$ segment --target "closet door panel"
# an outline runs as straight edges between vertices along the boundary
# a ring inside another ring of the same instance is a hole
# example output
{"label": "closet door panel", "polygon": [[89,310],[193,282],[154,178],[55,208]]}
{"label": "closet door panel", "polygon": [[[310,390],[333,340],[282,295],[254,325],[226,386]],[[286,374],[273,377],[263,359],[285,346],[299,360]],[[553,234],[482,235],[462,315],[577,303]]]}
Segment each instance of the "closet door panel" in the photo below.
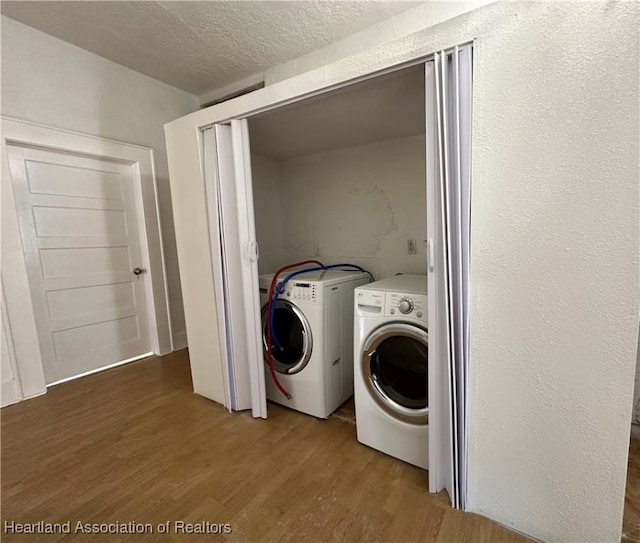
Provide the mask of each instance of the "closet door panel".
{"label": "closet door panel", "polygon": [[445,266],[443,219],[441,203],[441,188],[439,164],[438,127],[436,103],[436,90],[434,61],[425,64],[426,111],[427,201],[428,271],[429,372],[429,444],[429,492],[438,492],[444,488],[453,497],[453,459],[451,447],[452,431],[452,413],[451,409],[450,372],[447,329],[445,321],[447,313],[447,305],[444,286],[444,264]]}
{"label": "closet door panel", "polygon": [[241,253],[241,274],[243,286],[243,305],[245,314],[247,357],[252,411],[253,417],[267,417],[265,378],[262,343],[258,273],[258,245],[256,240],[251,163],[248,123],[246,119],[231,121],[235,175],[239,237],[239,246]]}

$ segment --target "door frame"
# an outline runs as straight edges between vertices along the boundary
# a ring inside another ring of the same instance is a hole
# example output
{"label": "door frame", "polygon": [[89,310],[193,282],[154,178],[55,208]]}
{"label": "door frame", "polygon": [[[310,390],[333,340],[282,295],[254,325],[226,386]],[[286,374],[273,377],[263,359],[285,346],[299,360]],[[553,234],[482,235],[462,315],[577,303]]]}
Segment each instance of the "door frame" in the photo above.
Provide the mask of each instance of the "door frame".
{"label": "door frame", "polygon": [[4,407],[18,402],[22,400],[22,390],[16,365],[15,351],[12,333],[9,324],[5,301],[4,287],[0,280],[0,321],[1,319],[0,328],[1,341],[3,342],[6,349],[6,354],[8,359],[3,366],[9,370],[9,375],[2,375],[2,381],[0,389],[0,407]]}
{"label": "door frame", "polygon": [[173,350],[168,293],[156,181],[152,149],[144,147],[1,116],[2,178],[2,253],[0,257],[0,271],[5,291],[7,315],[12,332],[17,370],[24,400],[47,392],[25,257],[21,241],[19,224],[8,160],[8,145],[16,145],[58,152],[65,152],[103,160],[111,160],[132,166],[142,256],[148,271],[149,280],[146,287],[150,337],[153,352],[158,355],[167,354]]}

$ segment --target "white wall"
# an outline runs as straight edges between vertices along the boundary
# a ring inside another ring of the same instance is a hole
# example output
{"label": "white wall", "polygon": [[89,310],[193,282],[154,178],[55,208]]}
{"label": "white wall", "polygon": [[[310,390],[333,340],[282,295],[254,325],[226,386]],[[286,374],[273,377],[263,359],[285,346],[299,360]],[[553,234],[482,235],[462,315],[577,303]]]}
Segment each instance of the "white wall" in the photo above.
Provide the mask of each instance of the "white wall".
{"label": "white wall", "polygon": [[469,497],[471,508],[544,540],[579,541],[619,541],[625,482],[639,306],[639,231],[638,227],[639,181],[638,4],[622,2],[517,4],[479,38],[475,52],[472,223]]}
{"label": "white wall", "polygon": [[[419,57],[455,44],[474,39],[474,78],[470,389],[469,498],[471,509],[546,541],[620,541],[636,354],[639,299],[639,173],[638,3],[614,2],[512,3],[494,4],[395,41],[372,48],[174,122],[165,128],[171,149],[172,191],[178,207],[190,210],[176,217],[181,261],[201,264],[200,253],[208,247],[196,127],[253,111]],[[192,361],[215,362],[220,380],[219,346],[209,330],[216,328],[213,293],[206,289],[212,278],[200,272],[185,277],[184,286],[189,289],[189,324],[199,342]]]}
{"label": "white wall", "polygon": [[[252,155],[256,233],[260,248],[259,273],[273,272],[279,266],[315,257],[327,264],[350,262],[370,270],[378,280],[399,273],[425,273],[426,200],[425,185],[425,141],[423,136],[390,140],[283,160]],[[417,255],[408,255],[407,239],[417,240]]]}
{"label": "white wall", "polygon": [[[423,136],[382,141],[366,145],[289,159],[281,162],[281,193],[284,216],[284,250],[287,261],[291,262],[315,257],[328,264],[343,262],[355,263],[369,270],[379,279],[399,273],[426,273],[424,241],[426,234],[425,140]],[[417,239],[418,254],[409,255],[407,250],[407,239]],[[316,246],[320,252],[314,255]]]}
{"label": "white wall", "polygon": [[152,79],[3,16],[1,20],[2,70],[2,115],[37,123],[153,148],[160,204],[174,340],[177,347],[187,345],[175,239],[165,144],[162,124],[197,109],[197,97]]}
{"label": "white wall", "polygon": [[256,238],[258,242],[260,254],[258,264],[260,274],[271,273],[287,263],[284,248],[284,234],[283,225],[284,219],[281,195],[281,167],[278,161],[268,157],[252,154],[251,158],[252,170]]}

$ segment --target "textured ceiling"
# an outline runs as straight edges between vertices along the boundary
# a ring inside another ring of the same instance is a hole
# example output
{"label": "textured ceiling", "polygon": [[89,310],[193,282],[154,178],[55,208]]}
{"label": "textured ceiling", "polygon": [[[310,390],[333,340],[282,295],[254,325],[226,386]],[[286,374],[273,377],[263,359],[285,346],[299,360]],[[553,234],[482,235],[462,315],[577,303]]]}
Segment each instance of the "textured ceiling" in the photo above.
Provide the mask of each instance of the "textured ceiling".
{"label": "textured ceiling", "polygon": [[161,81],[196,94],[220,88],[317,49],[421,3],[400,1],[214,1],[202,2],[180,1],[2,1],[0,7],[2,14]]}
{"label": "textured ceiling", "polygon": [[251,152],[273,158],[282,159],[370,143],[387,139],[406,137],[424,134],[425,130],[424,69],[423,65],[346,87],[338,91],[294,104],[250,119]]}

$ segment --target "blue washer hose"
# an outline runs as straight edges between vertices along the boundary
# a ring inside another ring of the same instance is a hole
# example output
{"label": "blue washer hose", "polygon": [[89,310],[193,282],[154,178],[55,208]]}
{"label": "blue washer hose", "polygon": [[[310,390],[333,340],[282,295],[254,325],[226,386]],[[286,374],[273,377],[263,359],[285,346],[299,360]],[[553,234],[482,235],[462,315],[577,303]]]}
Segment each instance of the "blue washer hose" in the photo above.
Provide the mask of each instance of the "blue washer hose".
{"label": "blue washer hose", "polygon": [[282,293],[287,282],[294,277],[308,272],[325,270],[348,267],[356,271],[368,273],[365,269],[357,265],[349,263],[342,263],[325,266],[321,266],[294,271],[286,276],[278,285],[274,293],[271,305],[271,312],[269,318],[272,324],[271,328],[271,336],[275,346],[281,350],[284,350],[276,335],[273,325],[275,321],[275,311],[279,295]]}

